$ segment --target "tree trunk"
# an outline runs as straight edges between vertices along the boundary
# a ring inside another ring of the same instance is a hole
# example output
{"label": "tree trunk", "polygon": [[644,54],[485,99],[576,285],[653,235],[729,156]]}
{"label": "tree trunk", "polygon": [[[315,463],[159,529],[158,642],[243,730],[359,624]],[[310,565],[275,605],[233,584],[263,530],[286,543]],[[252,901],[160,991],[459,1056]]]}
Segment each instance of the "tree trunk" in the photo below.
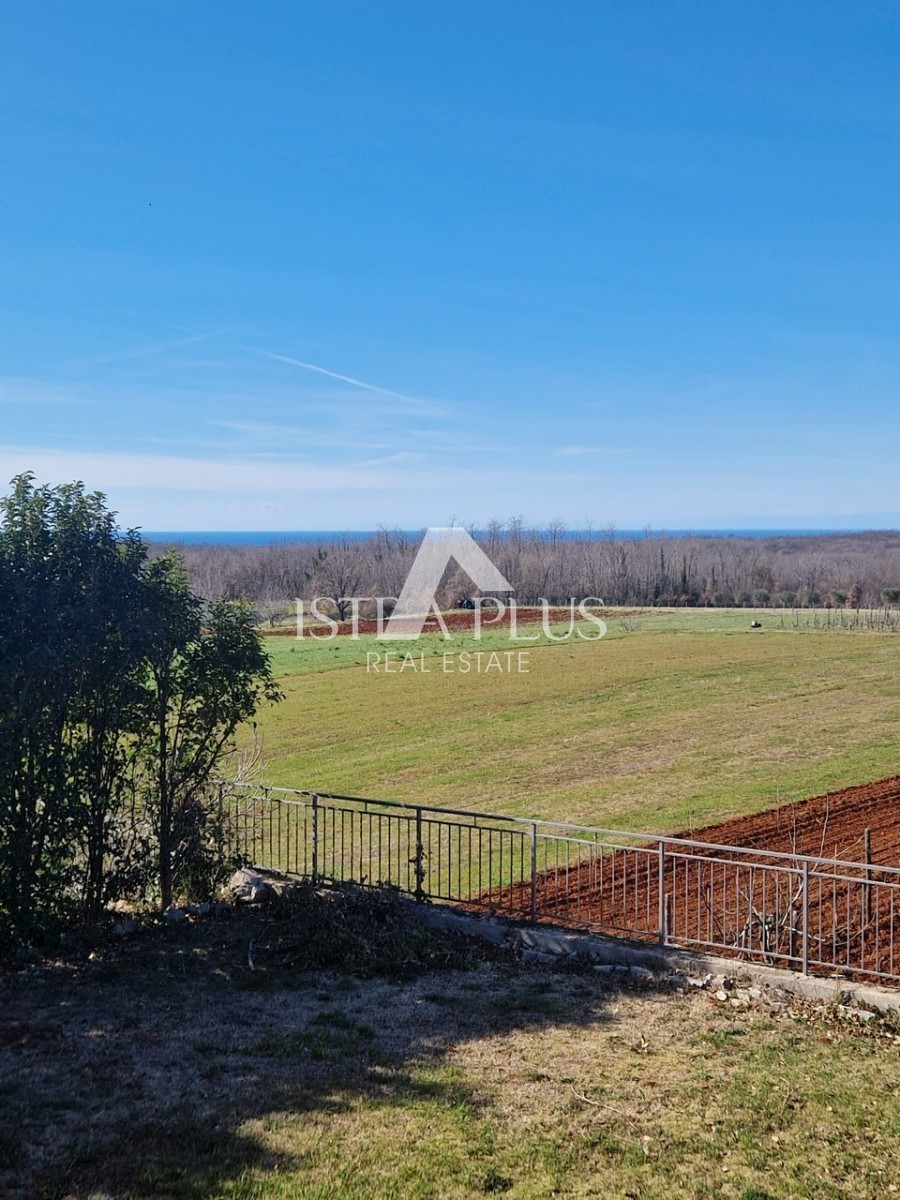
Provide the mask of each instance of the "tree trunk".
{"label": "tree trunk", "polygon": [[164,910],[172,904],[172,838],[171,799],[169,795],[167,723],[167,699],[164,695],[160,702],[158,713],[159,747],[158,779],[159,821],[159,870],[161,905]]}

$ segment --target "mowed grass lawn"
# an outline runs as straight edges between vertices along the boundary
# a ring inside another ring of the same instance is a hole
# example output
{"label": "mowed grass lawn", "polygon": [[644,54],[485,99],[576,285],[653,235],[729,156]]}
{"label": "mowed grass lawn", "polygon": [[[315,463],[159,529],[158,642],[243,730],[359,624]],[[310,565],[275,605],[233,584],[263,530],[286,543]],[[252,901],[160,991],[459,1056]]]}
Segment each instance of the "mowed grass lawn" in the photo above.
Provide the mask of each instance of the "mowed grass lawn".
{"label": "mowed grass lawn", "polygon": [[[316,643],[281,637],[266,641],[287,700],[259,715],[266,779],[274,784],[625,828],[674,831],[900,771],[900,638],[895,634],[810,627],[789,613],[683,612],[645,615],[634,632],[612,617],[605,639],[512,644],[495,634],[482,640],[430,638],[389,645],[395,654],[411,653],[416,667],[387,674],[366,669],[366,655],[390,648],[370,638]],[[475,650],[527,650],[528,673],[459,671],[457,662],[439,656]],[[761,619],[764,629],[750,631],[751,617]]]}

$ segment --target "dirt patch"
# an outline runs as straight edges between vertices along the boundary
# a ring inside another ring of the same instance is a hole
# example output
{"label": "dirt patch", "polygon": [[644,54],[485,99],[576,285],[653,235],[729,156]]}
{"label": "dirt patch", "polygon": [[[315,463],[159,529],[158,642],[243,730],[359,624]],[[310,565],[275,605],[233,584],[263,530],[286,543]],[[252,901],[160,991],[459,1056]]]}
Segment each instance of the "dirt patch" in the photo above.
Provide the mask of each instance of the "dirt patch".
{"label": "dirt patch", "polygon": [[[450,633],[461,632],[475,633],[476,625],[476,613],[472,610],[455,610],[442,613],[443,622]],[[512,623],[511,612],[507,609],[498,617],[493,607],[486,607],[481,614],[481,631],[510,630]],[[337,622],[337,630],[333,636],[350,636],[355,632],[359,634],[374,634],[380,631],[377,621],[360,619],[355,625],[350,621]],[[516,609],[516,626],[539,625],[545,618],[544,610],[538,606],[523,606]],[[546,613],[548,624],[555,625],[568,622],[573,618],[569,608],[549,608]],[[297,637],[296,627],[261,630],[264,635],[270,637]],[[442,633],[441,627],[436,617],[431,614],[424,623],[421,632],[427,634]],[[626,610],[617,610],[613,613],[605,610],[591,610],[592,614],[605,620],[632,615]],[[324,638],[320,625],[304,625],[303,637]],[[583,619],[576,613],[575,618],[576,622]]]}
{"label": "dirt patch", "polygon": [[[748,955],[780,966],[798,965],[804,953],[802,866],[793,856],[864,862],[867,830],[872,866],[900,866],[900,775],[672,836],[710,844],[710,848],[685,851],[667,843],[661,882],[659,843],[650,842],[640,850],[606,848],[574,855],[567,849],[564,861],[538,875],[535,898],[541,920],[649,939],[658,939],[661,915],[670,941],[702,945],[739,956]],[[810,968],[827,974],[900,976],[900,883],[892,876],[822,864],[815,865],[810,879],[806,944]],[[530,916],[532,899],[530,882],[485,893],[479,901],[515,918]],[[758,853],[736,853],[715,847],[745,847]],[[774,851],[791,857],[779,860],[764,852]]]}

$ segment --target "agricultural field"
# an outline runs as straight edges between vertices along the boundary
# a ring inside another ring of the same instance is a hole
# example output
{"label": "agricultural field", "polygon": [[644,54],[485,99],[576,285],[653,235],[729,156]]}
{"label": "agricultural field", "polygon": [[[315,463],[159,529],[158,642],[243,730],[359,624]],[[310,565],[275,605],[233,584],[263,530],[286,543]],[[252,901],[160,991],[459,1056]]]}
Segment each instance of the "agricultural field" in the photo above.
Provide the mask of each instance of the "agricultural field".
{"label": "agricultural field", "polygon": [[485,633],[481,642],[458,632],[450,643],[433,634],[392,648],[412,655],[403,671],[367,671],[367,656],[386,649],[370,635],[321,641],[280,636],[266,639],[286,700],[261,714],[257,725],[268,783],[621,828],[668,832],[691,829],[897,773],[900,760],[900,640],[897,633],[823,626],[823,614],[766,611],[681,610],[638,614],[605,613],[609,631],[603,640],[539,641],[514,645],[527,652],[527,672],[458,670],[460,652],[506,653],[512,645],[503,632]]}

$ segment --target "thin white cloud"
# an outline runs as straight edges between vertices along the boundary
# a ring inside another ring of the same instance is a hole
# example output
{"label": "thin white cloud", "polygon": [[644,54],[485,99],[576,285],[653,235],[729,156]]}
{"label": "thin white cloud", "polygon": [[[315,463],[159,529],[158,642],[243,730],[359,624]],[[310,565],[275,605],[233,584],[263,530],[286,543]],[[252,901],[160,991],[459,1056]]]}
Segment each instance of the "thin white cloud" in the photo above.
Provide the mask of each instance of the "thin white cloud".
{"label": "thin white cloud", "polygon": [[72,404],[76,399],[69,390],[59,387],[28,379],[5,378],[0,380],[0,404],[34,405],[51,404]]}
{"label": "thin white cloud", "polygon": [[639,448],[631,447],[600,446],[594,445],[577,445],[560,446],[554,453],[559,457],[579,457],[591,455],[621,454],[638,452]]}
{"label": "thin white cloud", "polygon": [[42,484],[81,479],[88,488],[104,491],[139,488],[252,495],[262,498],[278,493],[310,492],[346,489],[379,491],[385,489],[418,490],[436,487],[435,472],[411,468],[403,458],[392,456],[383,460],[325,467],[304,462],[217,460],[167,455],[117,454],[0,446],[0,482],[31,470]]}
{"label": "thin white cloud", "polygon": [[443,413],[444,407],[432,401],[415,397],[360,380],[293,357],[250,347],[243,347],[244,349],[272,360],[305,369],[367,391],[400,400],[420,411],[437,415]]}
{"label": "thin white cloud", "polygon": [[[681,464],[638,463],[612,458],[603,472],[556,459],[557,468],[499,463],[487,470],[474,468],[469,458],[440,469],[410,461],[357,462],[326,467],[299,461],[217,456],[214,460],[195,454],[111,453],[0,445],[0,493],[12,476],[31,469],[39,482],[53,484],[78,479],[106,494],[123,523],[158,529],[249,529],[262,520],[262,505],[283,505],[284,516],[268,518],[288,528],[370,528],[382,522],[407,528],[446,521],[446,512],[457,511],[460,497],[477,511],[460,513],[461,519],[481,521],[502,513],[521,512],[536,526],[557,515],[576,528],[588,513],[596,527],[612,521],[621,528],[640,528],[648,522],[667,529],[802,524],[848,526],[895,524],[896,476],[889,465],[848,476],[856,514],[840,518],[806,515],[833,513],[833,488],[827,478],[809,483],[798,503],[795,480],[780,473],[748,469],[711,472],[686,482]],[[749,514],[745,502],[749,493],[759,497]]]}
{"label": "thin white cloud", "polygon": [[76,360],[68,365],[94,364],[98,365],[141,358],[163,353],[169,350],[217,337],[221,331],[212,331],[207,333],[191,335],[176,339],[172,339],[165,342],[113,351],[83,359]]}
{"label": "thin white cloud", "polygon": [[[240,435],[254,444],[273,443],[282,449],[286,441],[299,444],[305,447],[311,446],[345,450],[390,450],[394,443],[388,440],[376,441],[369,439],[354,440],[340,437],[303,426],[264,422],[222,419],[209,422],[212,427]],[[225,440],[220,438],[219,446]]]}

